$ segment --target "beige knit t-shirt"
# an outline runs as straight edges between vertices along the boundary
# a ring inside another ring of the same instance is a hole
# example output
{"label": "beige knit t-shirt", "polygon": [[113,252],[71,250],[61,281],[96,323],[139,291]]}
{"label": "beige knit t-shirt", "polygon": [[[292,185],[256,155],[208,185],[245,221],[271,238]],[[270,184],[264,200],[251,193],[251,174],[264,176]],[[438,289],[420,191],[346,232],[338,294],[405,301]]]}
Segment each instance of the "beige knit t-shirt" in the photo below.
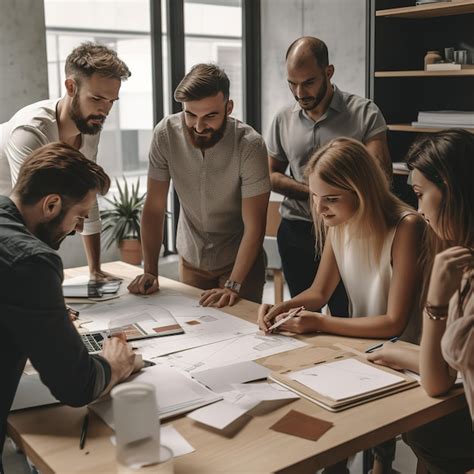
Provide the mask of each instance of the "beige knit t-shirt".
{"label": "beige knit t-shirt", "polygon": [[165,117],[155,128],[149,158],[149,178],[161,181],[172,181],[179,198],[181,206],[177,236],[177,248],[180,255],[193,266],[209,271],[219,269],[234,262],[242,237],[244,229],[242,217],[242,199],[256,196],[269,192],[271,187],[269,177],[266,146],[261,136],[251,127],[229,116],[223,137],[218,143],[203,153],[192,145],[185,127],[183,112]]}

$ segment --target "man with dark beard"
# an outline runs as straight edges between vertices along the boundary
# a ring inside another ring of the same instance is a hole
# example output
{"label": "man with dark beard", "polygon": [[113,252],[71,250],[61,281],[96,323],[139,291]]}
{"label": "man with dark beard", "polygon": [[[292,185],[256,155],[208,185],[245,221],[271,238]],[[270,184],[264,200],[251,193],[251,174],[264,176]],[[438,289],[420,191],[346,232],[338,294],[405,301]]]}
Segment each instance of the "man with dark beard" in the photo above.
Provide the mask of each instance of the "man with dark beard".
{"label": "man with dark beard", "polygon": [[[43,145],[56,141],[62,141],[81,151],[87,158],[96,161],[100,134],[105,120],[118,96],[122,81],[127,79],[131,74],[125,63],[118,58],[116,52],[100,44],[86,42],[74,49],[66,59],[65,68],[65,82],[66,94],[60,99],[45,100],[30,105],[17,112],[10,120],[0,126],[0,194],[7,195],[16,182],[21,164],[32,151]],[[100,221],[97,201],[85,223],[82,234],[87,256],[91,278],[95,280],[109,279],[114,278],[100,269]]]}
{"label": "man with dark beard", "polygon": [[162,243],[163,225],[170,178],[179,197],[181,208],[178,227],[177,246],[180,256],[180,280],[185,283],[203,289],[200,302],[203,306],[212,305],[220,307],[234,304],[239,296],[256,302],[261,302],[265,275],[262,246],[270,187],[267,164],[267,151],[262,137],[249,126],[231,117],[234,102],[229,99],[229,80],[226,74],[215,65],[197,64],[184,78],[175,90],[174,98],[183,104],[183,112],[164,118],[155,129],[149,157],[148,190],[143,212],[141,227],[142,244],[144,251],[144,274],[136,278],[128,287],[132,293],[151,293],[158,290],[158,259]]}
{"label": "man with dark beard", "polygon": [[[325,42],[313,37],[302,37],[293,42],[286,53],[287,78],[289,87],[297,103],[284,108],[277,113],[273,120],[267,142],[272,190],[285,196],[280,209],[282,218],[277,237],[285,278],[288,283],[291,296],[295,296],[310,287],[314,280],[320,259],[315,253],[315,242],[308,185],[304,175],[305,166],[313,152],[334,138],[341,136],[354,138],[363,142],[380,163],[387,175],[391,177],[391,163],[386,138],[386,123],[380,111],[374,103],[364,98],[341,91],[331,82],[335,67],[329,63],[328,52]],[[347,299],[342,282],[336,290],[329,304],[333,314],[347,315]],[[290,174],[285,174],[289,167]]]}
{"label": "man with dark beard", "polygon": [[63,270],[60,257],[55,251],[66,236],[75,231],[81,231],[85,220],[96,199],[97,192],[103,195],[109,190],[110,180],[101,167],[70,146],[63,143],[51,143],[36,150],[22,165],[11,197],[0,196],[0,329],[3,338],[0,347],[0,372],[2,376],[2,387],[0,391],[0,472],[3,472],[1,458],[7,418],[26,360],[29,359],[45,384],[59,401],[74,406],[82,406],[105,394],[116,384],[126,379],[135,369],[139,369],[143,364],[127,343],[118,338],[111,338],[105,342],[100,355],[89,355],[76,329],[69,318],[62,291]]}

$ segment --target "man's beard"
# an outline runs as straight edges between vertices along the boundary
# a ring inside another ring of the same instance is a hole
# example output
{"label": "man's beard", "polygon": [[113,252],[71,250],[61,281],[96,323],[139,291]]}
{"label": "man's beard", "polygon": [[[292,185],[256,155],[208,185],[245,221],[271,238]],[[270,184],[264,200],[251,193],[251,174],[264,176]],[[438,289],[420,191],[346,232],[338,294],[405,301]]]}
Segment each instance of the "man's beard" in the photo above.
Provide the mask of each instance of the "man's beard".
{"label": "man's beard", "polygon": [[[74,122],[77,128],[81,133],[91,135],[95,135],[101,131],[106,117],[102,115],[91,115],[84,117],[80,109],[79,100],[79,95],[77,91],[72,100],[70,112],[70,117]],[[102,122],[99,124],[88,124],[89,120],[99,120]]]}
{"label": "man's beard", "polygon": [[[316,108],[321,103],[325,96],[327,92],[329,80],[326,77],[325,80],[321,87],[321,88],[316,96],[300,97],[294,96],[298,102],[301,108],[306,111],[310,111]],[[303,100],[310,101],[306,105],[301,102]]]}
{"label": "man's beard", "polygon": [[222,125],[216,130],[210,129],[206,129],[202,132],[206,133],[213,132],[208,136],[203,136],[202,134],[198,134],[193,127],[185,126],[192,144],[196,148],[203,150],[208,149],[212,147],[221,140],[224,134],[226,128],[227,120],[227,115],[224,115],[224,119]]}
{"label": "man's beard", "polygon": [[75,234],[75,230],[68,234],[64,234],[60,232],[60,226],[64,218],[65,212],[61,211],[61,213],[52,220],[46,223],[42,223],[37,226],[35,233],[36,237],[42,241],[55,250],[58,250],[63,240],[69,235]]}

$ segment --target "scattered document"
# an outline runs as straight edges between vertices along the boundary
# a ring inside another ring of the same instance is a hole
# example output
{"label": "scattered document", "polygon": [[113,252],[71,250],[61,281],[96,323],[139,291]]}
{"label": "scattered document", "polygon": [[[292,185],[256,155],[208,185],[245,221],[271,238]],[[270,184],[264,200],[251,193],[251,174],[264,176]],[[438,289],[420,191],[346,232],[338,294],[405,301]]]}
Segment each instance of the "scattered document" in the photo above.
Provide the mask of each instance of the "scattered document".
{"label": "scattered document", "polygon": [[203,384],[215,392],[223,392],[231,390],[233,384],[248,382],[257,380],[266,379],[270,371],[266,368],[252,361],[248,361],[202,371],[194,371],[192,375],[194,379]]}
{"label": "scattered document", "polygon": [[[238,422],[243,417],[249,415],[258,413],[258,409],[268,402],[267,408],[275,409],[288,402],[300,398],[296,394],[276,384],[259,383],[261,384],[233,384],[233,390],[223,393],[224,400],[207,406],[194,411],[187,415],[189,418],[216,429],[225,430]],[[267,412],[270,410],[266,409],[260,411]]]}
{"label": "scattered document", "polygon": [[219,430],[224,430],[247,413],[249,410],[259,402],[252,401],[250,406],[244,406],[228,402],[224,400],[202,408],[198,409],[187,415],[188,418]]}
{"label": "scattered document", "polygon": [[202,370],[234,364],[245,361],[255,360],[263,357],[267,357],[274,354],[285,352],[302,347],[307,346],[307,344],[297,339],[279,335],[265,335],[254,332],[255,333],[240,336],[170,355],[166,358],[154,359],[158,363],[163,363],[187,372],[192,373],[197,370]]}
{"label": "scattered document", "polygon": [[[212,392],[197,382],[171,368],[160,366],[153,366],[141,371],[124,383],[138,382],[147,383],[155,386],[158,409],[157,417],[164,419],[193,410],[197,408],[222,399],[222,396]],[[89,405],[89,408],[102,418],[104,422],[114,429],[112,399],[102,400]]]}
{"label": "scattered document", "polygon": [[296,381],[325,396],[337,401],[344,400],[380,389],[398,384],[404,381],[404,378],[387,372],[351,358],[333,362],[319,364],[302,370],[293,372],[289,374],[289,378]]}
{"label": "scattered document", "polygon": [[154,359],[161,356],[233,338],[246,334],[255,333],[257,329],[256,324],[251,323],[214,308],[201,307],[195,299],[179,296],[162,296],[158,295],[140,296],[128,294],[116,301],[112,301],[99,305],[95,305],[81,312],[81,327],[88,330],[101,331],[107,328],[113,319],[142,312],[148,312],[152,315],[158,311],[158,307],[166,309],[184,330],[184,334],[176,335],[158,340],[147,340],[134,343],[134,347],[138,349],[145,359]]}
{"label": "scattered document", "polygon": [[[195,451],[195,449],[172,425],[160,426],[160,444],[170,449],[173,453],[173,457],[176,457],[190,453]],[[113,445],[116,446],[116,439],[115,435],[110,437],[110,440]]]}

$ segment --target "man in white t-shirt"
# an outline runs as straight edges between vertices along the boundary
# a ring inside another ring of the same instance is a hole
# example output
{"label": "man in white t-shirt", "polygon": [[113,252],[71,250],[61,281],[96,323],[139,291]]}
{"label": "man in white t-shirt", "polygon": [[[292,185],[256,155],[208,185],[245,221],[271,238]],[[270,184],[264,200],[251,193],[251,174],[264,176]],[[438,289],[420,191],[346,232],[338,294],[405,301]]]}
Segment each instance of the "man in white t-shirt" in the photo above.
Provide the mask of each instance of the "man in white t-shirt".
{"label": "man in white t-shirt", "polygon": [[[122,81],[127,79],[131,74],[125,63],[117,57],[116,52],[103,45],[86,41],[74,49],[66,59],[65,70],[66,77],[65,81],[66,93],[62,98],[41,101],[27,106],[20,110],[7,122],[0,125],[0,195],[8,195],[17,179],[20,168],[25,159],[36,149],[48,143],[59,141],[67,143],[80,151],[89,159],[96,161],[100,133],[104,122],[118,96]],[[100,235],[101,227],[97,201],[85,222],[82,234],[90,272],[91,279],[108,279],[113,277],[100,269]]]}

